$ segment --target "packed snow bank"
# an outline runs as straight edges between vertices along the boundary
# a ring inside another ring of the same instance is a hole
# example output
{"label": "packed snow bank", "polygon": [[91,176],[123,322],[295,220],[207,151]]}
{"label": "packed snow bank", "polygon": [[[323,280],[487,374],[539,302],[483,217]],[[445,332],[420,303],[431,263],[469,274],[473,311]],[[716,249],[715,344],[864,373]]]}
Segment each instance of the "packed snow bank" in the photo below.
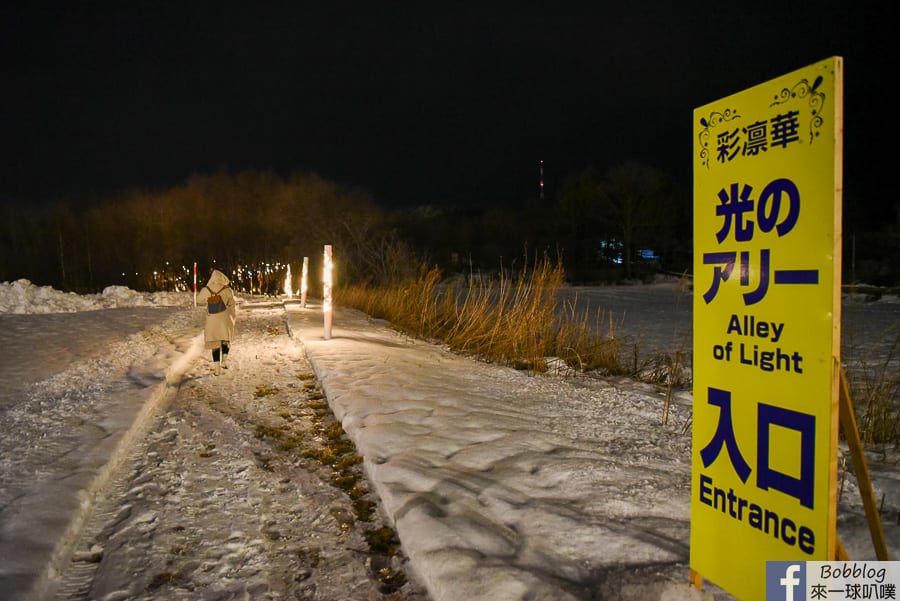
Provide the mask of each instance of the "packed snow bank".
{"label": "packed snow bank", "polygon": [[[98,491],[106,484],[135,441],[141,438],[150,418],[177,389],[171,382],[179,380],[188,363],[203,350],[196,311],[124,308],[125,312],[161,312],[154,325],[129,336],[121,333],[126,324],[116,319],[104,319],[109,312],[83,311],[56,316],[44,315],[0,316],[5,327],[12,324],[17,336],[4,342],[6,355],[0,359],[0,464],[0,592],[2,599],[40,599],[50,576],[69,563],[64,559],[89,514]],[[20,328],[26,321],[43,325],[51,317],[60,317],[62,335],[35,326]],[[97,350],[97,337],[82,334],[89,328],[108,331]],[[81,306],[67,298],[61,306]],[[22,591],[33,591],[20,597]]]}
{"label": "packed snow bank", "polygon": [[0,313],[22,314],[45,313],[63,313],[98,310],[112,308],[154,306],[186,306],[192,302],[192,295],[182,292],[165,292],[145,293],[135,291],[123,286],[109,286],[98,294],[81,295],[59,291],[49,286],[37,286],[25,278],[12,282],[0,282]]}

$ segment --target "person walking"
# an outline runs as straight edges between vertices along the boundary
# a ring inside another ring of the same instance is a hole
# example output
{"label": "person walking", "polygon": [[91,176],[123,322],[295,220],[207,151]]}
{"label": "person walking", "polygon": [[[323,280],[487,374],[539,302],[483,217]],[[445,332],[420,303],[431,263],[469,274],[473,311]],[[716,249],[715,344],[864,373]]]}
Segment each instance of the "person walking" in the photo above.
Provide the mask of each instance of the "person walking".
{"label": "person walking", "polygon": [[235,296],[230,286],[230,282],[226,275],[217,269],[213,269],[208,282],[197,294],[197,302],[201,307],[205,303],[207,311],[204,330],[205,340],[205,348],[212,351],[212,357],[215,375],[220,375],[223,368],[227,369],[227,358],[233,338],[236,318]]}

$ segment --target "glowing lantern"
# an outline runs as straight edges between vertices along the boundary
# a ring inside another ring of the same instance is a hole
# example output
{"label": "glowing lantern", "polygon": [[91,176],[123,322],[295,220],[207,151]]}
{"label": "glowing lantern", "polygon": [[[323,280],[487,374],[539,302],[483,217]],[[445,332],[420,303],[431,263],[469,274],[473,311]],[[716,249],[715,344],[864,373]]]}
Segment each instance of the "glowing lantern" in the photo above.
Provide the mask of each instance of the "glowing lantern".
{"label": "glowing lantern", "polygon": [[293,298],[291,269],[289,263],[287,266],[287,271],[285,280],[284,285],[284,291],[287,296],[289,300]]}
{"label": "glowing lantern", "polygon": [[332,300],[332,273],[333,269],[332,252],[332,245],[324,245],[323,275],[323,304],[324,326],[324,338],[327,340],[331,338],[333,309]]}
{"label": "glowing lantern", "polygon": [[300,290],[301,296],[301,307],[306,308],[307,289],[308,273],[308,266],[309,258],[304,256],[303,261],[301,284]]}

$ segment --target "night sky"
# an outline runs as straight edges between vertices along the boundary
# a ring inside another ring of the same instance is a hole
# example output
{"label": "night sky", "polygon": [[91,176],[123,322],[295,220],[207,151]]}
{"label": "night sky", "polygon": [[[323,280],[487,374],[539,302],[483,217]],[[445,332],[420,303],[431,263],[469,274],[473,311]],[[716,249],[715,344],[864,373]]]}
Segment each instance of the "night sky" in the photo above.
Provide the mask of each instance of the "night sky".
{"label": "night sky", "polygon": [[384,207],[440,203],[493,204],[538,196],[538,162],[543,159],[549,195],[558,190],[563,178],[592,164],[600,169],[632,159],[661,169],[688,190],[691,183],[692,111],[696,107],[837,54],[845,59],[845,187],[847,194],[873,205],[895,201],[891,176],[896,168],[896,79],[900,24],[896,2],[654,2],[506,3],[504,8],[484,7],[489,3],[377,2],[123,2],[6,3],[0,10],[0,45],[2,49],[0,198],[33,201],[85,198],[131,187],[157,188],[178,185],[194,174],[255,169],[310,172],[367,190]]}

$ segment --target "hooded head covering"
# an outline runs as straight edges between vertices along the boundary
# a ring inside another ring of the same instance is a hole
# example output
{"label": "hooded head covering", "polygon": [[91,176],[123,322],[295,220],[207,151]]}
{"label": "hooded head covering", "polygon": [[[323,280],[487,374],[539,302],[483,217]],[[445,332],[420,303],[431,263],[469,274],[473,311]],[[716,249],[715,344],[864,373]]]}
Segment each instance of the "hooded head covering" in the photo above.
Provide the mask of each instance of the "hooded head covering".
{"label": "hooded head covering", "polygon": [[217,291],[222,288],[229,285],[230,281],[226,275],[217,269],[213,269],[208,282],[206,285],[214,291]]}

